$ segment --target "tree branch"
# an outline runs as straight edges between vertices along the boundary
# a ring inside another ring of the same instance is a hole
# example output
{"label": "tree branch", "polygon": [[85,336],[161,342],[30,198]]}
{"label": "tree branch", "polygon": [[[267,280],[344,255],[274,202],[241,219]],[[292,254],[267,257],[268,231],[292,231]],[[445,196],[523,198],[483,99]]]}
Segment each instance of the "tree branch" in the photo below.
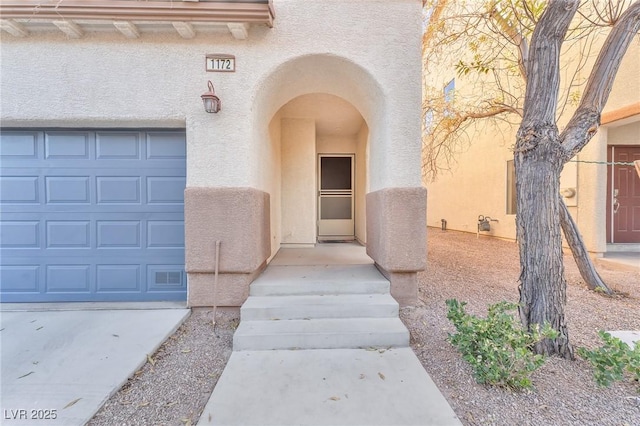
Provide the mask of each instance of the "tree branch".
{"label": "tree branch", "polygon": [[518,62],[518,66],[522,77],[526,82],[527,76],[527,64],[529,57],[529,47],[527,39],[515,28],[507,22],[507,21],[497,8],[497,4],[493,4],[490,13],[490,15],[509,38],[518,48],[519,55]]}
{"label": "tree branch", "polygon": [[533,123],[542,123],[549,126],[555,126],[555,116],[557,105],[560,80],[559,79],[559,63],[561,46],[570,24],[579,4],[578,0],[559,0],[551,2],[541,17],[533,33],[530,51],[530,57],[527,66],[528,77],[526,89],[524,114],[521,129],[529,129]]}
{"label": "tree branch", "polygon": [[503,115],[511,113],[517,114],[520,112],[508,105],[492,105],[488,108],[476,111],[455,112],[453,116],[440,120],[432,131],[423,137],[423,162],[422,173],[424,181],[434,181],[438,174],[439,170],[448,170],[455,161],[455,157],[460,153],[469,142],[470,136],[465,133],[467,129],[475,120],[479,120],[492,118],[501,119]]}
{"label": "tree branch", "polygon": [[460,115],[461,121],[465,121],[471,119],[481,119],[485,118],[494,117],[500,114],[508,112],[511,113],[519,114],[519,112],[513,108],[505,105],[500,106],[496,106],[491,109],[487,109],[480,112],[467,112]]}
{"label": "tree branch", "polygon": [[567,242],[572,252],[575,261],[580,273],[589,289],[594,290],[598,289],[611,296],[614,292],[606,285],[597,271],[585,247],[584,242],[576,224],[571,215],[562,197],[559,194],[560,218],[560,223]]}
{"label": "tree branch", "polygon": [[[437,31],[438,27],[437,23],[441,20],[441,16],[443,11],[447,5],[448,1],[446,0],[440,0],[435,3],[432,7],[431,11],[431,15],[429,19],[429,23],[423,35],[422,49],[422,53],[424,57],[425,52],[430,46],[435,32]],[[426,2],[423,0],[423,7],[426,7]]]}
{"label": "tree branch", "polygon": [[623,57],[628,47],[640,29],[640,0],[637,0],[623,13],[613,27],[606,39],[587,82],[582,99],[576,111],[560,136],[561,143],[566,152],[566,162],[584,147],[597,131],[600,124],[600,116],[611,91],[615,77]]}

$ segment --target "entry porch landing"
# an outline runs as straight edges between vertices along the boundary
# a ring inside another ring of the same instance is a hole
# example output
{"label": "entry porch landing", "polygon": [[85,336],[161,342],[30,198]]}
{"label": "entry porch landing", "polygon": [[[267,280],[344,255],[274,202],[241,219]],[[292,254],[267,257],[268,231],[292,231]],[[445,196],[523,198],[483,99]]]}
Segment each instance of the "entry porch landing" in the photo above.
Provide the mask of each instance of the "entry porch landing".
{"label": "entry porch landing", "polygon": [[289,247],[280,249],[269,265],[270,267],[277,266],[307,266],[330,265],[334,266],[341,265],[373,265],[374,261],[366,254],[366,248],[358,243],[354,242],[331,243],[319,243],[312,247],[293,248]]}

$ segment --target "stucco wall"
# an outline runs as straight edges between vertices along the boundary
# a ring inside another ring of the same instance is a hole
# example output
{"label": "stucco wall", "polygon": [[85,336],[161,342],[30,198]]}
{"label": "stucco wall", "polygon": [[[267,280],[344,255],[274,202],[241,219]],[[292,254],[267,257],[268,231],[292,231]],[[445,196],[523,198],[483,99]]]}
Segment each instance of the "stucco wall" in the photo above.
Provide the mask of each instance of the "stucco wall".
{"label": "stucco wall", "polygon": [[282,244],[314,244],[316,235],[315,222],[315,208],[316,204],[315,175],[316,145],[315,124],[312,119],[286,119],[281,120],[282,135]]}
{"label": "stucco wall", "polygon": [[[357,0],[353,1],[308,1],[296,11],[291,7],[295,2],[283,2],[283,9],[278,9],[279,3],[275,2],[278,13],[278,41],[287,46],[277,53],[279,60],[270,63],[258,90],[254,110],[258,116],[254,130],[259,131],[261,117],[265,120],[291,99],[306,93],[327,93],[341,97],[352,104],[361,112],[371,131],[371,163],[376,165],[376,172],[370,175],[372,190],[392,186],[419,186],[420,94],[419,90],[420,72],[420,2],[407,0],[388,2]],[[364,41],[376,49],[361,49]],[[260,169],[255,169],[256,180],[260,181]],[[388,57],[389,61],[380,61],[380,54]],[[393,33],[393,38],[388,31],[379,31],[382,27]]]}
{"label": "stucco wall", "polygon": [[356,136],[356,174],[355,179],[356,183],[355,216],[355,235],[357,240],[365,245],[367,240],[366,231],[366,195],[369,191],[367,177],[369,164],[368,163],[368,128],[364,122]]}
{"label": "stucco wall", "polygon": [[616,127],[612,127],[608,129],[608,143],[611,145],[640,145],[640,121],[624,125]]}
{"label": "stucco wall", "polygon": [[268,144],[264,143],[270,148],[265,153],[264,161],[273,165],[265,190],[271,194],[270,212],[271,244],[271,254],[269,260],[276,254],[280,246],[282,240],[281,213],[281,175],[282,158],[281,151],[282,150],[281,137],[282,133],[281,128],[281,120],[279,114],[276,114],[269,126],[269,137]]}
{"label": "stucco wall", "polygon": [[640,78],[637,78],[640,74],[640,35],[637,35],[630,45],[623,59],[615,79],[611,93],[603,111],[606,113],[623,107],[635,102],[640,102]]}
{"label": "stucco wall", "polygon": [[429,226],[441,228],[441,218],[446,220],[448,229],[477,233],[478,215],[489,216],[498,222],[491,222],[492,232],[482,234],[515,239],[515,215],[507,215],[506,205],[507,195],[507,161],[513,159],[511,147],[516,137],[508,127],[498,128],[486,125],[473,129],[468,148],[457,156],[456,162],[451,171],[442,171],[435,182],[427,184],[429,202],[427,206],[427,222]]}
{"label": "stucco wall", "polygon": [[[578,187],[577,191],[578,207],[570,211],[583,237],[586,246],[589,251],[597,253],[602,253],[606,251],[606,198],[607,168],[606,164],[578,163]],[[606,161],[607,133],[606,128],[601,128],[591,141],[586,145],[576,158],[582,161]]]}
{"label": "stucco wall", "polygon": [[317,154],[342,154],[340,153],[349,154],[355,154],[356,146],[356,141],[354,136],[340,136],[318,135],[316,143]]}
{"label": "stucco wall", "polygon": [[[184,40],[177,35],[160,33],[129,40],[118,33],[88,34],[77,40],[69,40],[59,32],[20,39],[4,34],[0,53],[2,57],[2,116],[4,125],[34,126],[38,125],[119,127],[132,126],[186,127],[189,147],[188,186],[247,186],[265,190],[270,184],[270,164],[264,164],[261,150],[254,139],[252,120],[265,114],[261,140],[266,140],[268,123],[279,107],[302,92],[339,92],[352,100],[357,99],[357,107],[381,128],[389,126],[387,131],[380,133],[372,162],[380,172],[371,178],[374,189],[390,186],[418,186],[420,96],[418,86],[420,79],[420,2],[416,0],[385,1],[361,0],[275,0],[276,19],[273,28],[251,27],[248,40],[236,40],[229,34],[215,34]],[[328,55],[345,58],[369,76],[370,82],[351,83],[357,79],[346,70],[329,64],[304,70],[286,83],[294,89],[276,96],[266,89],[268,108],[255,111],[256,94],[280,65],[303,55]],[[227,53],[236,55],[237,69],[236,73],[207,73],[204,68],[205,54]],[[222,101],[222,110],[218,115],[205,114],[200,99],[208,79],[212,80]],[[30,102],[35,93],[46,102]],[[385,115],[378,109],[380,102],[385,104]],[[378,86],[378,92],[371,91],[367,84]],[[343,87],[332,84],[343,79]],[[362,49],[364,43],[376,49]]]}

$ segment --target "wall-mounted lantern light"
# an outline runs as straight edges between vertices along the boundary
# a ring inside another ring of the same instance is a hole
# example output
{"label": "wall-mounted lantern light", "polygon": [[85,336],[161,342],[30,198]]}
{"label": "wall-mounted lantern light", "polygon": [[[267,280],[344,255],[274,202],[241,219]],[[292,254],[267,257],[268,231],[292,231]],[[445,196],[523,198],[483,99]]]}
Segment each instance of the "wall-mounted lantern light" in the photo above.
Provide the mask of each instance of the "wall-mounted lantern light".
{"label": "wall-mounted lantern light", "polygon": [[221,100],[216,96],[214,88],[212,83],[209,79],[208,84],[209,91],[208,91],[201,95],[204,105],[205,111],[208,113],[216,113],[220,111],[221,107]]}

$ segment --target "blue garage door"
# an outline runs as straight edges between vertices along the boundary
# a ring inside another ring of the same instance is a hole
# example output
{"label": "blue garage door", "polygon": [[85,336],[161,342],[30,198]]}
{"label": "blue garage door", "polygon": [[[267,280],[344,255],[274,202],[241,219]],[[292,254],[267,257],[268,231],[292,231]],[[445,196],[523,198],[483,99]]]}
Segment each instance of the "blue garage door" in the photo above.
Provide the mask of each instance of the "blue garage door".
{"label": "blue garage door", "polygon": [[3,130],[0,136],[1,175],[0,180],[0,300],[4,302],[106,301],[150,301],[186,299],[186,275],[184,271],[184,199],[186,160],[185,131],[25,131]]}

